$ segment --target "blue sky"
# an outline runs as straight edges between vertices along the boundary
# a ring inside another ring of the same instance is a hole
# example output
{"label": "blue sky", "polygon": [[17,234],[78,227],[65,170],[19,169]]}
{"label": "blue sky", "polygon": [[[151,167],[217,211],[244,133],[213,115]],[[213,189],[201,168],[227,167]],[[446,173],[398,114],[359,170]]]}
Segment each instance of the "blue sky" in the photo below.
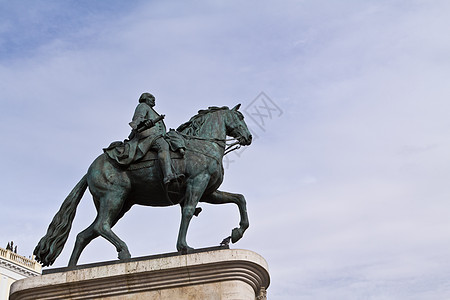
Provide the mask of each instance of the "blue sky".
{"label": "blue sky", "polygon": [[[63,200],[105,146],[128,137],[130,121],[140,93],[148,91],[156,95],[158,112],[166,114],[166,127],[175,128],[200,110],[213,105],[248,107],[246,121],[257,137],[252,145],[238,155],[229,153],[222,190],[245,194],[248,204],[250,227],[243,239],[231,247],[253,250],[267,259],[271,274],[270,299],[449,299],[450,199],[449,127],[450,63],[449,15],[450,1],[344,1],[80,1],[0,1],[0,136],[3,142],[0,152],[4,171],[1,177],[0,246],[14,239],[21,255],[30,255]],[[180,216],[179,208],[134,207],[115,227],[115,232],[126,241],[134,257],[174,251]],[[189,245],[199,248],[217,245],[239,221],[237,207],[202,205],[203,213],[192,222],[188,236]],[[87,227],[96,216],[91,196],[87,192],[80,204],[68,242],[54,266],[66,266],[77,233]],[[116,259],[115,247],[99,237],[82,252],[81,263]],[[263,128],[259,127],[248,113],[254,109],[254,100],[263,91],[281,111],[266,119]],[[134,232],[137,227],[149,227],[145,232]]]}

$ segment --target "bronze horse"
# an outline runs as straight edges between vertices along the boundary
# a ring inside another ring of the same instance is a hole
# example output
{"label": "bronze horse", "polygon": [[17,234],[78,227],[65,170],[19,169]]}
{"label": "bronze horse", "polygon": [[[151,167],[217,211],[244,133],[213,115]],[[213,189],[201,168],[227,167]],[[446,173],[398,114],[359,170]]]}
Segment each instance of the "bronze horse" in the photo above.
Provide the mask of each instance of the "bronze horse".
{"label": "bronze horse", "polygon": [[77,235],[74,249],[69,261],[69,266],[75,266],[84,248],[94,239],[101,236],[113,244],[116,248],[119,260],[131,258],[127,245],[111,229],[123,215],[135,204],[150,206],[169,206],[179,204],[182,209],[181,222],[176,246],[178,251],[185,253],[191,249],[186,242],[186,235],[190,221],[196,211],[197,202],[204,202],[213,204],[236,203],[240,212],[240,226],[232,230],[231,237],[233,244],[240,239],[249,225],[244,195],[225,192],[217,190],[223,180],[224,171],[222,161],[226,146],[226,137],[230,136],[236,139],[240,145],[250,145],[252,137],[237,104],[232,110],[227,107],[211,107],[207,110],[202,110],[176,130],[184,136],[186,143],[185,159],[173,159],[173,166],[177,174],[185,174],[185,180],[178,184],[170,184],[167,190],[162,184],[161,172],[158,164],[144,168],[120,169],[104,153],[95,159],[84,176],[69,194],[54,217],[45,236],[40,240],[34,251],[37,260],[45,266],[52,265],[61,252],[68,237],[77,207],[88,186],[98,213],[91,225]]}

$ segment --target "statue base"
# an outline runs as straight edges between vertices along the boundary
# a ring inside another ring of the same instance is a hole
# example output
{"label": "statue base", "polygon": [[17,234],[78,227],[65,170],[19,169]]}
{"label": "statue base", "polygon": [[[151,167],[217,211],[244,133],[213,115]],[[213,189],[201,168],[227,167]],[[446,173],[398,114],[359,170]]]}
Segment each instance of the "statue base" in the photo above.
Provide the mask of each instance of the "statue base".
{"label": "statue base", "polygon": [[46,269],[41,276],[28,278],[17,281],[11,287],[9,300],[24,299],[156,299],[244,299],[253,300],[266,299],[266,291],[270,281],[267,262],[258,254],[249,250],[229,249],[225,247],[217,247],[196,250],[187,254],[173,253],[144,257],[134,258],[124,261],[113,261],[79,266],[71,268]]}

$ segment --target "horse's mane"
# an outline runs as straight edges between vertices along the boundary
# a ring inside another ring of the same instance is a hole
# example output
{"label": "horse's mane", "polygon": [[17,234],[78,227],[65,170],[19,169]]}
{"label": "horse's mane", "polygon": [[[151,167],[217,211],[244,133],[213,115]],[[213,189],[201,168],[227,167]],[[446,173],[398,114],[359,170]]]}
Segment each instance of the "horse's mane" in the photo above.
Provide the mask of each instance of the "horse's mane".
{"label": "horse's mane", "polygon": [[221,107],[217,107],[213,106],[214,107],[208,107],[208,109],[204,110],[199,110],[197,115],[193,116],[189,121],[184,123],[177,128],[177,131],[189,135],[197,136],[201,127],[206,119],[207,115],[212,112],[216,112],[220,110],[226,110],[230,109],[226,106]]}

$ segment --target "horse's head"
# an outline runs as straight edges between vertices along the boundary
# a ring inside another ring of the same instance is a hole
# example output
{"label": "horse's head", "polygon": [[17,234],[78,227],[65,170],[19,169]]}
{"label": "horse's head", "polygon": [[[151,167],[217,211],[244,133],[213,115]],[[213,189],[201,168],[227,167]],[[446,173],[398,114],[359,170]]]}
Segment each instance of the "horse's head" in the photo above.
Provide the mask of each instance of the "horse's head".
{"label": "horse's head", "polygon": [[[187,122],[179,126],[176,130],[188,136],[195,136],[207,139],[211,138],[215,140],[220,139],[225,140],[225,135],[230,136],[238,140],[239,145],[250,145],[252,140],[252,136],[244,120],[244,117],[242,113],[238,111],[240,104],[231,109],[225,106],[221,107],[210,107],[206,110],[200,110],[197,115],[193,117]],[[225,128],[225,132],[221,131]]]}
{"label": "horse's head", "polygon": [[252,141],[252,136],[244,120],[243,114],[239,111],[240,103],[233,108],[228,111],[226,120],[225,124],[226,128],[226,134],[238,140],[240,145],[250,145]]}

